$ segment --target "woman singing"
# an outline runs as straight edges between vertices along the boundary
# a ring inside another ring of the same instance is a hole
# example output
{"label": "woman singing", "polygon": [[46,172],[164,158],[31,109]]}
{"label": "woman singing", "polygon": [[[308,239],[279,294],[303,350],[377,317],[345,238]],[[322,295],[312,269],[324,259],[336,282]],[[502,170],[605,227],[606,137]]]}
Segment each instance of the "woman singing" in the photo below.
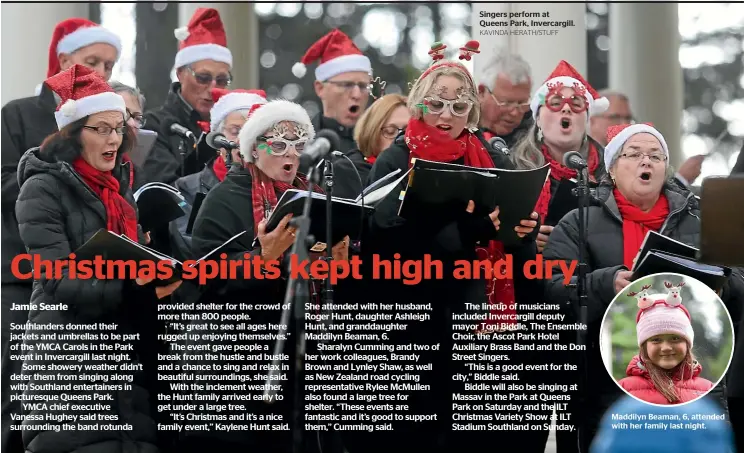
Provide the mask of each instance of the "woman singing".
{"label": "woman singing", "polygon": [[[669,150],[662,134],[649,124],[611,126],[608,132],[609,141],[604,154],[604,165],[609,169],[607,177],[600,182],[595,199],[596,205],[589,207],[586,214],[590,220],[586,236],[588,269],[586,284],[588,299],[586,362],[580,370],[586,370],[586,378],[590,386],[584,389],[583,410],[574,411],[582,452],[586,450],[596,432],[600,418],[622,393],[605,370],[600,354],[599,341],[600,324],[607,307],[614,297],[630,283],[633,262],[647,233],[652,230],[676,240],[695,247],[699,246],[700,224],[700,212],[698,202],[692,193],[667,182]],[[578,211],[574,210],[565,216],[556,226],[544,251],[545,259],[570,261],[579,259],[579,231]],[[576,291],[565,285],[562,274],[556,266],[552,280],[547,283],[546,294],[549,301],[566,307],[566,323],[579,322],[578,315],[571,307],[576,307],[577,299]],[[741,318],[742,280],[740,270],[735,270],[720,296],[729,310],[735,326]],[[573,355],[569,360],[574,363],[581,358]],[[571,445],[577,444],[575,434]]]}
{"label": "woman singing", "polygon": [[[452,393],[464,392],[462,384],[453,381],[452,376],[466,369],[461,361],[452,360],[453,315],[469,312],[465,303],[481,304],[514,301],[515,293],[538,300],[541,286],[523,280],[521,271],[514,274],[517,281],[502,279],[455,279],[452,272],[456,260],[495,260],[509,253],[514,255],[514,269],[521,269],[521,262],[535,256],[535,242],[527,237],[521,245],[506,250],[497,239],[500,226],[497,208],[488,215],[475,215],[473,201],[462,206],[462,214],[455,220],[443,220],[435,215],[425,222],[398,217],[400,190],[394,190],[376,209],[371,221],[369,235],[362,240],[363,260],[370,261],[372,255],[379,254],[381,259],[423,260],[426,255],[443,263],[443,279],[424,279],[414,285],[407,285],[398,280],[376,281],[373,300],[392,302],[432,303],[431,320],[426,322],[409,322],[405,331],[391,333],[391,342],[397,344],[441,344],[441,352],[432,351],[421,353],[420,363],[432,363],[434,371],[422,374],[421,383],[431,385],[431,391],[410,391],[407,402],[410,413],[425,414],[438,413],[440,422],[393,423],[393,428],[408,434],[389,439],[377,432],[370,438],[356,434],[347,436],[350,452],[386,450],[395,446],[397,451],[455,451],[482,448],[485,443],[512,434],[488,432],[488,441],[477,433],[469,432],[465,435],[452,431]],[[477,128],[480,108],[472,76],[462,63],[437,59],[444,45],[434,45],[432,52],[435,61],[415,82],[408,96],[408,106],[411,116],[402,135],[376,159],[369,177],[370,184],[397,169],[405,172],[416,158],[486,168],[512,168],[506,155],[490,151]],[[535,229],[537,214],[533,212],[533,219],[523,221],[515,229],[522,238]],[[460,59],[467,59],[478,50],[479,42],[471,40],[461,51]],[[521,436],[527,443],[530,436]]]}
{"label": "woman singing", "polygon": [[[137,222],[137,212],[128,180],[129,168],[121,164],[122,156],[133,147],[134,134],[125,124],[126,110],[124,101],[92,70],[80,65],[75,65],[44,82],[63,100],[55,113],[59,131],[48,137],[39,148],[31,148],[20,160],[18,172],[21,188],[16,210],[21,238],[29,253],[45,260],[66,259],[101,229],[125,235],[135,242],[144,240]],[[71,401],[112,401],[95,410],[98,420],[108,420],[119,428],[107,430],[60,430],[62,422],[52,422],[55,410],[48,403],[45,410],[29,410],[26,414],[39,416],[56,429],[23,431],[26,451],[43,451],[52,453],[125,451],[157,452],[157,432],[149,395],[150,373],[155,373],[155,358],[150,353],[155,346],[157,299],[170,294],[181,282],[155,288],[143,279],[87,279],[71,276],[66,268],[61,277],[35,279],[31,302],[37,306],[43,303],[65,305],[65,309],[51,310],[32,309],[29,313],[29,321],[38,325],[97,324],[117,324],[117,329],[105,333],[129,334],[135,349],[120,362],[112,360],[27,360],[27,365],[68,365],[77,364],[99,366],[104,362],[130,365],[120,371],[104,371],[91,390],[65,390]],[[69,368],[64,371],[39,371],[32,374],[31,383],[40,385],[55,382],[59,384],[82,383],[76,376],[82,373]],[[59,343],[91,349],[91,345],[113,343],[102,339],[89,341],[67,339]],[[100,336],[101,332],[93,327],[79,333]],[[133,375],[134,380],[114,380],[113,375]],[[65,410],[65,414],[90,415],[90,411]],[[30,398],[45,392],[37,390],[28,390],[24,393]],[[124,369],[137,369],[141,363],[145,371],[128,372]],[[49,341],[25,340],[30,345]],[[23,423],[37,425],[37,421],[29,419]]]}
{"label": "woman singing", "polygon": [[[230,260],[260,259],[286,263],[296,235],[297,228],[289,224],[291,215],[285,216],[274,230],[266,231],[267,220],[284,192],[290,189],[307,190],[308,182],[305,176],[298,173],[299,157],[315,134],[309,115],[300,105],[284,100],[275,100],[252,108],[238,136],[244,167],[230,170],[222,182],[208,193],[196,218],[192,240],[194,256],[203,256],[237,234],[247,232],[224,250]],[[271,355],[278,330],[287,283],[287,266],[283,265],[281,278],[273,274],[272,266],[254,267],[246,278],[242,269],[236,276],[215,281],[201,300],[205,302],[235,302],[235,310],[222,309],[219,313],[233,315],[221,325],[230,325],[237,329],[239,324],[266,335],[262,340],[201,340],[202,345],[238,344],[244,347],[259,348],[258,356],[251,352],[251,359],[229,358],[211,362],[223,367],[236,366],[239,371],[244,366],[268,367],[272,361],[264,357]],[[213,450],[278,452],[287,453],[292,451],[292,436],[287,430],[251,431],[231,432],[194,432],[187,434],[179,451],[201,452]],[[277,392],[285,398],[271,404],[255,399],[244,403],[246,409],[232,411],[237,414],[252,413],[271,417],[275,424],[288,423],[292,429],[293,382],[295,369],[293,360],[281,360],[289,371],[283,373],[287,379],[275,383],[282,388]],[[348,260],[348,237],[332,247],[334,260]],[[294,360],[294,334],[291,327],[283,352]],[[264,306],[260,308],[238,308],[241,303]],[[238,315],[250,315],[249,321],[234,321]],[[306,436],[314,445],[316,432]],[[242,371],[234,374],[252,376],[254,372]],[[231,412],[205,412],[205,414],[226,414]],[[262,392],[253,390],[253,395],[260,396]]]}
{"label": "woman singing", "polygon": [[602,160],[603,150],[600,144],[587,135],[589,118],[592,114],[601,113],[610,106],[606,98],[600,98],[598,94],[570,64],[562,60],[532,98],[529,104],[536,122],[514,148],[512,156],[517,168],[537,168],[549,163],[551,171],[550,179],[546,184],[543,195],[536,209],[540,215],[542,222],[537,240],[538,252],[542,252],[555,223],[560,219],[549,218],[549,204],[552,196],[556,191],[561,180],[577,178],[577,171],[563,165],[563,156],[569,151],[579,151],[587,161],[590,179],[594,182],[599,181],[605,172]]}

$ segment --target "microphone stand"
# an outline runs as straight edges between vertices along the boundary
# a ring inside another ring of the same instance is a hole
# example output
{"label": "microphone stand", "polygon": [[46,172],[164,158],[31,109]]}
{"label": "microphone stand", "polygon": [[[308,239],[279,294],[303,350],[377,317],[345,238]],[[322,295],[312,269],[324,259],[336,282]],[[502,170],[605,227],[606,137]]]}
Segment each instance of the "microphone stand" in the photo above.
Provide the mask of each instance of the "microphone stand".
{"label": "microphone stand", "polygon": [[[329,266],[329,271],[333,261],[332,249],[333,245],[332,232],[332,194],[334,183],[334,175],[332,159],[332,154],[330,151],[324,159],[324,189],[326,193],[326,255],[325,259]],[[329,324],[331,307],[334,298],[333,295],[334,291],[331,282],[330,278],[325,278],[325,295],[324,300],[326,309],[322,312],[329,316],[325,320],[326,326]]]}
{"label": "microphone stand", "polygon": [[[590,204],[589,199],[590,195],[588,170],[584,165],[577,173],[577,185],[574,195],[578,197],[579,247],[578,278],[575,287],[578,295],[579,323],[583,326],[588,326],[588,296],[586,286],[586,278],[588,271],[588,266],[586,252],[586,240],[588,226],[586,220],[588,216],[586,211]],[[579,328],[577,332],[577,343],[580,347],[579,382],[579,410],[583,413],[579,420],[584,420],[587,387],[588,381],[587,370],[588,364],[587,353],[587,330]],[[584,452],[583,431],[579,428],[577,432],[579,452]]]}
{"label": "microphone stand", "polygon": [[[281,373],[281,364],[280,355],[283,351],[290,319],[290,313],[294,312],[295,334],[295,365],[294,396],[292,412],[293,453],[302,453],[304,444],[304,431],[302,423],[303,405],[303,399],[302,395],[304,376],[305,344],[305,304],[310,301],[309,285],[310,281],[303,278],[291,277],[287,284],[279,330],[273,353],[273,359],[263,395],[270,404],[276,401],[267,399],[276,395],[279,384],[278,380]],[[296,227],[295,241],[290,253],[297,256],[297,261],[302,262],[309,259],[308,248],[316,242],[309,233],[311,224],[310,211],[312,200],[313,186],[318,183],[316,173],[311,166],[308,177],[308,186],[307,195],[304,202],[302,215],[291,220],[290,224]]]}

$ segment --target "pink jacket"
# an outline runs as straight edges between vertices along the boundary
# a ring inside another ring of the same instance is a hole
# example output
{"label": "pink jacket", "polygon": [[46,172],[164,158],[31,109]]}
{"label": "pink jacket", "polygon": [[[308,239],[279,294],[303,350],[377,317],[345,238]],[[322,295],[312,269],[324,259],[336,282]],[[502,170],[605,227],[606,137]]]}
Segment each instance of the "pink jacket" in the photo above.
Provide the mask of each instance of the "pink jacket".
{"label": "pink jacket", "polygon": [[[626,370],[627,376],[619,381],[620,386],[632,395],[646,402],[663,405],[672,404],[655,388],[648,372],[637,354],[630,362]],[[676,377],[673,380],[678,394],[680,398],[679,404],[691,401],[703,395],[713,388],[713,383],[706,379],[699,377],[702,370],[702,366],[696,362],[692,369],[685,372],[685,375]]]}

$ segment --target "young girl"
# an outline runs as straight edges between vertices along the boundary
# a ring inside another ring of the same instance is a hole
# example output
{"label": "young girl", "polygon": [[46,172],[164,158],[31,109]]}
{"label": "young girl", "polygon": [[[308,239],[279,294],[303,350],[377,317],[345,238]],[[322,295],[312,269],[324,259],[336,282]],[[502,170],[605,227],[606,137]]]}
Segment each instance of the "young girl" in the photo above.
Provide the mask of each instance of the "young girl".
{"label": "young girl", "polygon": [[705,394],[713,387],[713,383],[706,379],[699,377],[702,367],[695,358],[692,352],[694,335],[688,310],[681,304],[680,287],[673,287],[669,282],[664,283],[670,291],[668,295],[662,294],[647,295],[644,288],[639,298],[637,320],[637,337],[640,353],[632,358],[627,368],[627,376],[619,381],[622,388],[632,395],[648,403],[667,405],[690,402]]}

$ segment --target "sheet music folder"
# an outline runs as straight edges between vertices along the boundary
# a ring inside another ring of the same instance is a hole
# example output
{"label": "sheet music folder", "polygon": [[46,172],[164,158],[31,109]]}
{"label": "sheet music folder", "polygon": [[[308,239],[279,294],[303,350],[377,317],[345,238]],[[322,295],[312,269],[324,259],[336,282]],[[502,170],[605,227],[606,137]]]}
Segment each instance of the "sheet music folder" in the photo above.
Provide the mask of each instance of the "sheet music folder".
{"label": "sheet music folder", "polygon": [[415,159],[399,211],[399,216],[405,219],[412,218],[426,219],[434,216],[454,219],[465,211],[469,199],[475,202],[475,215],[488,215],[498,205],[500,209],[499,218],[500,222],[499,239],[507,245],[516,245],[522,241],[513,229],[524,219],[529,219],[535,207],[549,173],[549,165],[529,170],[510,170],[494,168],[479,168],[449,163],[434,162],[422,159]]}
{"label": "sheet music folder", "polygon": [[741,199],[744,194],[744,174],[730,177],[718,177],[706,178],[703,182],[700,200],[701,214],[700,260],[706,262],[726,266],[744,266],[744,245],[742,245],[742,233],[744,233],[744,212]]}

